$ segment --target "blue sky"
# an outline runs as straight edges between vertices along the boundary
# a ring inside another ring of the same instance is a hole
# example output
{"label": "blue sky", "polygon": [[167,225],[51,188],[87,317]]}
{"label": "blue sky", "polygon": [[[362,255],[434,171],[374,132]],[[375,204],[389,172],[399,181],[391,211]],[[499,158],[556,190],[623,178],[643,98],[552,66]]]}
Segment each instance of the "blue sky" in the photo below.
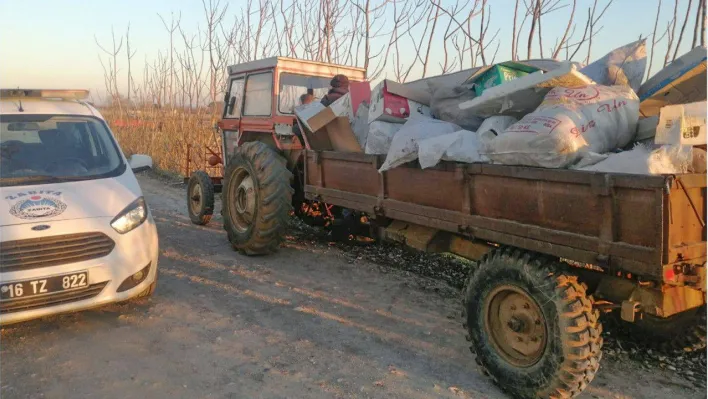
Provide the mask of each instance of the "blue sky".
{"label": "blue sky", "polygon": [[[202,24],[203,14],[201,0],[123,0],[119,1],[39,0],[0,0],[0,87],[88,88],[99,93],[104,91],[103,72],[98,59],[99,50],[94,39],[94,35],[103,43],[109,43],[112,26],[118,35],[123,34],[129,22],[131,27],[131,46],[137,50],[134,61],[141,72],[144,59],[153,59],[159,49],[167,49],[168,37],[157,13],[169,18],[170,12],[182,12],[182,25],[188,30],[196,31],[196,27]],[[658,0],[615,0],[602,22],[603,30],[594,40],[592,58],[599,58],[609,50],[635,40],[641,35],[648,36],[652,31]],[[492,25],[489,32],[499,29],[500,55],[496,61],[502,61],[509,53],[514,0],[490,0],[492,11]],[[559,37],[566,25],[569,9],[564,9],[543,20],[544,37]],[[673,12],[673,0],[663,0],[659,27],[665,27]],[[661,68],[666,45],[665,41],[655,49],[654,73]],[[680,54],[688,50],[693,34],[693,18],[690,18]],[[239,8],[245,6],[245,0],[229,2],[230,18]],[[592,0],[578,0],[578,13],[584,15]],[[681,6],[678,16],[681,24],[688,0],[679,0]],[[434,47],[433,56],[440,56],[440,46]],[[443,4],[455,2],[451,0],[443,0]]]}

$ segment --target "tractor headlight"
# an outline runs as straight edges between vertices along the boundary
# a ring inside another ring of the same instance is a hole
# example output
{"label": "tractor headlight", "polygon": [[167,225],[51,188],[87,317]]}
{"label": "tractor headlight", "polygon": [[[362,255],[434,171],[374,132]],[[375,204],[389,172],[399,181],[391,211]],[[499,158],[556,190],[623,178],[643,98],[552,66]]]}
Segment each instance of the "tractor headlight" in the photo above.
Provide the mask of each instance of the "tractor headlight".
{"label": "tractor headlight", "polygon": [[143,197],[140,197],[129,205],[115,217],[111,223],[111,225],[119,234],[124,234],[138,227],[146,220],[148,212],[147,206]]}

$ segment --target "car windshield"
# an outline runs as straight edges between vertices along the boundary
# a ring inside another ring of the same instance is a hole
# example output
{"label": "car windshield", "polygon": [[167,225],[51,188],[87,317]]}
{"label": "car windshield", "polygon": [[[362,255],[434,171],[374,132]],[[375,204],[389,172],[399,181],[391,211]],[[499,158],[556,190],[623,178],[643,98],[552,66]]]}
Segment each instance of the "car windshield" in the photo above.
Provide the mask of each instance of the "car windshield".
{"label": "car windshield", "polygon": [[308,93],[314,95],[314,101],[319,101],[328,92],[330,84],[331,78],[307,76],[289,73],[283,73],[280,74],[278,111],[283,114],[293,114],[296,107],[302,104],[302,97]]}
{"label": "car windshield", "polygon": [[125,166],[118,148],[104,123],[96,118],[72,116],[32,115],[3,115],[0,121],[0,186],[52,183],[64,181],[85,180],[119,175],[124,170]]}

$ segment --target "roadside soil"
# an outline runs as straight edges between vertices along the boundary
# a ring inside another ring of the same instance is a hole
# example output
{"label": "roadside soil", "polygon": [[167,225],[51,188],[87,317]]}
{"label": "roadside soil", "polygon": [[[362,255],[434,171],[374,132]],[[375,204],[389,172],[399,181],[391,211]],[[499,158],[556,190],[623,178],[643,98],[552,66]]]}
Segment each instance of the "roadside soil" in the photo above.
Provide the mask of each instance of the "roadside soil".
{"label": "roadside soil", "polygon": [[[3,399],[20,398],[493,398],[507,398],[492,382],[478,371],[462,330],[458,289],[445,278],[422,277],[399,266],[418,255],[396,255],[374,262],[360,254],[365,248],[348,251],[346,246],[329,244],[323,234],[296,224],[278,254],[265,257],[245,257],[232,250],[222,229],[219,206],[209,226],[193,226],[187,218],[184,187],[144,174],[139,180],[158,224],[161,250],[157,291],[152,298],[73,314],[52,317],[2,328],[0,347],[0,395]],[[600,371],[582,398],[706,398],[705,384],[693,382],[671,370],[637,360],[617,349],[603,359]],[[456,263],[456,273],[461,274],[466,266]],[[696,380],[706,381],[703,373]]]}

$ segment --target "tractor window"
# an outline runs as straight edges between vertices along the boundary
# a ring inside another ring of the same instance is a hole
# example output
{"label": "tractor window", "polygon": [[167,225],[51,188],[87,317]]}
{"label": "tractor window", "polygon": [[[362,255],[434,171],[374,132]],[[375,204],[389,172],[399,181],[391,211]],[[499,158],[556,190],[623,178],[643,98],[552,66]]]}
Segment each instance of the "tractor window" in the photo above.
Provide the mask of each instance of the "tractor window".
{"label": "tractor window", "polygon": [[[227,100],[225,104],[226,108],[224,114],[225,118],[239,118],[241,115],[241,110],[243,98],[244,81],[243,76],[235,79],[231,80]],[[230,107],[231,101],[233,101],[233,108]]]}
{"label": "tractor window", "polygon": [[288,73],[280,73],[278,111],[283,114],[293,114],[295,108],[301,104],[301,97],[309,92],[315,97],[315,101],[319,101],[327,92],[329,88],[331,78],[307,76]]}
{"label": "tractor window", "polygon": [[247,78],[245,93],[244,115],[251,116],[271,116],[272,94],[272,72],[268,72],[264,73],[249,75]]}

